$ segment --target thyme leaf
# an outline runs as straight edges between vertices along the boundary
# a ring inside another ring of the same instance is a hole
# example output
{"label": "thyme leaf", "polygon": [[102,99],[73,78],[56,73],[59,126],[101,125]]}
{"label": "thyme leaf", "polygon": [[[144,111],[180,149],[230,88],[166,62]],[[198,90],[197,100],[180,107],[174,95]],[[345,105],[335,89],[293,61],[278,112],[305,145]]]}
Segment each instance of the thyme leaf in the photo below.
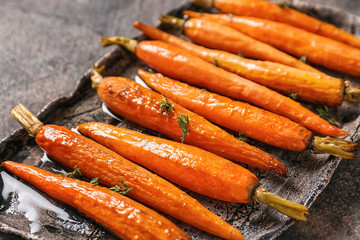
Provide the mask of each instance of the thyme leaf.
{"label": "thyme leaf", "polygon": [[122,180],[121,181],[123,185],[123,187],[120,187],[117,185],[114,186],[109,188],[110,190],[120,193],[121,195],[125,195],[129,194],[132,190],[132,188],[128,188],[126,183]]}
{"label": "thyme leaf", "polygon": [[172,105],[174,104],[172,104],[165,99],[161,102],[160,107],[160,112],[161,110],[163,114],[166,115],[170,112],[171,109],[175,110],[174,106]]}
{"label": "thyme leaf", "polygon": [[93,185],[91,186],[95,186],[99,184],[98,181],[98,177],[94,178],[89,182]]}
{"label": "thyme leaf", "polygon": [[327,121],[331,124],[333,125],[340,126],[340,124],[336,121],[335,117],[330,114],[327,106],[325,105],[324,104],[323,108],[318,108],[317,111],[319,116]]}
{"label": "thyme leaf", "polygon": [[237,139],[241,141],[247,142],[248,140],[247,136],[243,133],[238,133],[238,135]]}
{"label": "thyme leaf", "polygon": [[307,57],[305,56],[301,56],[299,59],[299,61],[306,63]]}
{"label": "thyme leaf", "polygon": [[240,57],[244,57],[244,56],[240,51],[237,55]]}
{"label": "thyme leaf", "polygon": [[5,204],[3,204],[2,206],[1,204],[0,211],[5,210],[8,206]]}
{"label": "thyme leaf", "polygon": [[220,64],[216,58],[213,62],[213,63],[216,67],[220,67]]}
{"label": "thyme leaf", "polygon": [[200,92],[208,91],[204,88],[202,88],[201,90],[200,88]]}
{"label": "thyme leaf", "polygon": [[187,134],[191,131],[186,129],[188,124],[189,124],[189,120],[188,116],[187,116],[183,114],[181,114],[181,115],[178,119],[177,121],[182,132],[181,142],[185,142],[184,141],[187,135]]}
{"label": "thyme leaf", "polygon": [[74,178],[76,175],[81,176],[82,176],[81,170],[79,168],[75,168],[74,171],[65,173],[63,174],[61,174],[61,176],[65,176],[70,178]]}
{"label": "thyme leaf", "polygon": [[294,100],[297,100],[298,93],[290,92],[289,93],[289,97]]}
{"label": "thyme leaf", "polygon": [[288,3],[283,1],[284,2],[281,2],[277,3],[278,6],[282,8],[284,8],[288,6]]}

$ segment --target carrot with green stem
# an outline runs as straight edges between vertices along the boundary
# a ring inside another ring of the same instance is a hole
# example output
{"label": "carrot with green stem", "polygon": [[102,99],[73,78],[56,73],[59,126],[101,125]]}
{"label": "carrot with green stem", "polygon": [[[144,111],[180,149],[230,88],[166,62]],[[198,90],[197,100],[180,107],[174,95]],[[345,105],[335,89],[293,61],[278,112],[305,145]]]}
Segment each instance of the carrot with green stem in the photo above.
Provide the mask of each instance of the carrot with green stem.
{"label": "carrot with green stem", "polygon": [[360,102],[360,90],[349,85],[349,83],[344,84],[343,80],[338,78],[334,78],[327,75],[303,70],[276,63],[265,61],[259,61],[247,59],[224,51],[210,49],[190,43],[180,38],[139,22],[135,22],[134,26],[152,39],[163,41],[188,51],[204,60],[212,63],[216,60],[220,67],[248,79],[286,94],[292,93],[296,93],[299,99],[322,105],[326,105],[332,107],[338,106],[344,100],[351,102]]}
{"label": "carrot with green stem", "polygon": [[1,163],[5,169],[33,185],[52,197],[70,205],[110,230],[123,239],[191,239],[187,235],[174,224],[164,217],[152,210],[120,194],[103,187],[98,186],[94,186],[90,183],[51,173],[41,169],[20,163],[10,161],[6,161]]}
{"label": "carrot with green stem", "polygon": [[287,176],[287,170],[286,166],[267,153],[236,138],[219,127],[212,124],[202,117],[165,98],[159,94],[142,86],[134,81],[123,77],[108,77],[104,78],[93,69],[92,81],[97,87],[97,91],[99,96],[111,111],[129,120],[147,128],[163,134],[176,141],[181,141],[187,144],[199,147],[223,157],[238,162],[242,162],[252,166],[276,173],[282,176]]}
{"label": "carrot with green stem", "polygon": [[344,73],[356,76],[360,76],[360,62],[359,57],[360,53],[360,49],[342,43],[319,35],[314,34],[298,28],[285,24],[276,22],[269,20],[251,17],[230,16],[225,14],[205,14],[189,11],[185,11],[185,14],[191,17],[196,17],[213,22],[217,21],[229,26],[253,38],[266,43],[286,52],[298,57],[305,56],[307,61]]}
{"label": "carrot with green stem", "polygon": [[321,153],[329,153],[337,157],[353,159],[355,154],[349,152],[354,150],[357,144],[346,140],[326,137],[322,138],[316,136],[312,136],[312,133],[304,127],[286,118],[242,102],[232,100],[226,97],[190,86],[188,84],[176,81],[159,74],[138,70],[138,74],[145,82],[149,86],[168,98],[194,112],[219,125],[244,134],[248,137],[261,141],[274,146],[289,150],[298,151],[303,151],[309,149]]}
{"label": "carrot with green stem", "polygon": [[143,41],[139,43],[134,39],[123,38],[111,43],[111,39],[103,39],[103,44],[119,44],[128,47],[131,45],[130,50],[135,52],[140,59],[157,71],[175,79],[185,81],[185,82],[217,92],[223,95],[248,102],[288,118],[303,125],[310,130],[329,136],[341,136],[349,133],[340,129],[332,125],[297,102],[265,87],[215,66],[197,57],[186,51],[161,41]]}
{"label": "carrot with green stem", "polygon": [[[193,191],[210,197],[229,202],[248,203],[255,201],[264,202],[271,206],[274,204],[276,209],[292,218],[302,220],[306,220],[305,213],[307,213],[307,208],[303,205],[292,203],[278,197],[279,203],[262,201],[261,195],[267,191],[258,186],[258,179],[252,173],[240,166],[216,155],[192,146],[187,145],[143,134],[138,132],[112,126],[107,124],[99,123],[85,123],[78,126],[78,130],[82,133],[90,137],[123,156],[145,166],[172,181]],[[273,196],[271,193],[265,193]]]}
{"label": "carrot with green stem", "polygon": [[267,1],[259,0],[191,0],[195,4],[207,8],[214,7],[222,12],[242,16],[254,17],[267,19],[291,25],[319,35],[321,35],[352,46],[355,47],[360,48],[360,39],[354,35],[332,25],[324,22],[286,6]]}
{"label": "carrot with green stem", "polygon": [[232,28],[220,23],[205,21],[206,20],[192,18],[185,20],[177,18],[167,15],[163,15],[160,19],[162,23],[172,25],[177,27],[193,42],[207,47],[227,51],[236,54],[240,53],[246,57],[275,62],[301,69],[320,73],[318,70],[291,56],[265,43],[256,40]]}
{"label": "carrot with green stem", "polygon": [[242,239],[241,233],[222,219],[211,212],[204,207],[196,200],[188,195],[184,195],[182,190],[155,174],[122,157],[114,152],[99,144],[79,134],[64,127],[55,125],[44,125],[30,112],[25,107],[20,104],[11,111],[15,119],[28,131],[30,135],[36,137],[36,143],[51,157],[52,157],[62,164],[73,169],[79,168],[82,174],[91,179],[98,178],[99,182],[109,187],[117,186],[122,187],[126,182],[127,188],[133,188],[127,195],[136,200],[166,213],[180,220],[210,233],[226,239]]}

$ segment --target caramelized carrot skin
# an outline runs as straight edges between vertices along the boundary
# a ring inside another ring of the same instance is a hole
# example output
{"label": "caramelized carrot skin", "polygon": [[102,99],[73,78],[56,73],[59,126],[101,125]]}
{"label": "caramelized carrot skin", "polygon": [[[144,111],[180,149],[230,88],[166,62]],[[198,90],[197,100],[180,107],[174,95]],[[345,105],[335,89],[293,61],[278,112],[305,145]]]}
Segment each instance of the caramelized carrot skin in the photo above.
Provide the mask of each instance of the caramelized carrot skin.
{"label": "caramelized carrot skin", "polygon": [[151,170],[173,182],[193,191],[222,201],[248,203],[252,202],[252,192],[258,186],[259,182],[256,176],[246,169],[236,164],[222,158],[216,155],[193,146],[183,144],[143,134],[138,132],[112,126],[108,124],[98,123],[85,123],[78,126],[79,131],[121,155]]}
{"label": "caramelized carrot skin", "polygon": [[279,63],[301,69],[305,70],[318,72],[317,70],[293,57],[269,45],[254,39],[232,28],[213,21],[206,21],[201,19],[191,18],[185,22],[184,34],[194,42],[204,46],[229,52],[236,54],[241,53],[245,56],[262,60],[266,60]]}
{"label": "caramelized carrot skin", "polygon": [[312,133],[302,126],[286,118],[258,108],[242,102],[232,100],[226,97],[196,88],[180,82],[167,78],[160,74],[156,74],[139,70],[138,73],[143,80],[152,88],[169,98],[190,110],[195,112],[213,122],[225,127],[244,134],[249,137],[280,148],[296,151],[303,151],[307,149],[307,146]]}
{"label": "caramelized carrot skin", "polygon": [[120,194],[103,187],[97,186],[93,186],[90,183],[53,174],[38,168],[19,163],[8,161],[1,163],[6,169],[28,182],[52,197],[70,205],[107,228],[123,239],[191,239],[175,225],[164,217],[152,210]]}
{"label": "caramelized carrot skin", "polygon": [[[198,147],[223,157],[234,161],[241,162],[263,169],[275,172],[286,177],[287,170],[283,165],[270,155],[264,152],[259,149],[237,139],[220,128],[212,124],[202,117],[192,112],[169,100],[174,107],[175,111],[171,110],[166,116],[160,110],[160,105],[164,98],[159,94],[153,91],[143,87],[132,80],[120,77],[106,77],[101,83],[97,89],[99,96],[110,110],[140,125],[161,133],[176,141],[180,141],[181,137],[181,130],[177,122],[178,118],[183,114],[189,117],[189,123],[187,127],[190,131],[185,139],[184,143]],[[178,71],[182,72],[180,65]]]}
{"label": "caramelized carrot skin", "polygon": [[298,11],[287,7],[282,8],[272,2],[259,0],[214,0],[214,7],[225,13],[230,13],[241,16],[247,16],[267,19],[288,24],[305,30],[311,32],[336,40],[355,47],[360,48],[360,39],[353,35],[330,24],[321,21]]}
{"label": "caramelized carrot skin", "polygon": [[340,79],[331,77],[327,75],[303,70],[272,62],[251,60],[223,51],[209,49],[204,47],[193,44],[175,36],[162,31],[156,28],[135,21],[134,26],[153,39],[163,41],[188,51],[197,56],[211,63],[216,60],[222,68],[265,86],[280,91],[287,95],[290,92],[297,93],[298,98],[307,101],[321,105],[326,105],[330,107],[334,107],[340,105],[343,99],[344,87],[344,81]]}
{"label": "caramelized carrot skin", "polygon": [[212,21],[217,20],[253,38],[271,45],[275,47],[298,57],[305,56],[307,57],[307,61],[312,62],[337,71],[356,76],[360,76],[360,61],[358,56],[360,55],[360,49],[355,48],[334,40],[318,35],[306,31],[289,25],[268,20],[250,17],[241,17],[235,16],[230,18],[227,14],[203,14],[202,17]]}
{"label": "caramelized carrot skin", "polygon": [[168,76],[198,86],[217,92],[223,95],[241,100],[243,100],[288,118],[303,125],[310,130],[330,136],[340,136],[348,134],[348,132],[340,130],[301,105],[301,104],[279,94],[265,87],[217,67],[185,51],[160,41],[143,41],[137,45],[136,54],[137,56],[155,70]]}
{"label": "caramelized carrot skin", "polygon": [[[97,177],[99,178],[99,182],[109,187],[116,185],[123,186],[122,180],[126,182],[128,187],[133,189],[129,194],[129,196],[145,204],[160,210],[180,220],[203,229],[207,229],[209,222],[213,222],[215,226],[219,223],[218,217],[209,211],[196,200],[188,195],[184,195],[182,190],[181,190],[165,180],[124,158],[105,147],[64,127],[53,125],[45,125],[39,132],[36,137],[37,144],[50,156],[54,158],[61,163],[73,169],[80,168],[83,174],[91,179]],[[196,220],[193,216],[197,216]]]}

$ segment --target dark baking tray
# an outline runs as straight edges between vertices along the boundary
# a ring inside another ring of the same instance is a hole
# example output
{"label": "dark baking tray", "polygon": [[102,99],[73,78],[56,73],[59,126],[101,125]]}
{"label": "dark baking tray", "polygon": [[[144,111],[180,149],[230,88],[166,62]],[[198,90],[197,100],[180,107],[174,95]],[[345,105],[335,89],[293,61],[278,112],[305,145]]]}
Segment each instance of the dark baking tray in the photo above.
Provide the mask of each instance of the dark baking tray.
{"label": "dark baking tray", "polygon": [[[114,235],[68,206],[50,198],[18,179],[1,170],[1,177],[0,186],[2,191],[0,217],[0,231],[16,236],[13,238],[39,239],[117,239]],[[268,152],[286,164],[289,169],[290,177],[286,179],[258,169],[250,168],[259,178],[263,187],[289,200],[304,204],[309,207],[329,182],[332,175],[341,160],[325,154],[315,155],[308,152],[293,152],[278,149],[252,140],[250,143]],[[95,91],[90,88],[89,70],[82,77],[71,95],[54,100],[44,107],[38,115],[39,119],[45,123],[59,124],[71,128],[80,123],[91,121],[99,121],[133,129],[155,135],[157,134],[119,117],[115,119],[105,113],[102,104]],[[227,203],[215,200],[187,191],[191,195],[212,211],[223,218],[241,231],[246,239],[273,239],[290,226],[294,221],[259,203],[244,204]],[[46,160],[41,149],[36,146],[34,139],[30,138],[24,130],[20,129],[0,143],[0,159],[3,161],[8,159],[29,164],[54,172],[58,172],[64,169],[52,159]],[[360,35],[360,18],[338,9],[304,3],[300,1],[288,1],[291,7],[333,24],[355,34]],[[107,66],[107,75],[120,75],[134,79],[136,68],[147,68],[135,56],[123,49],[117,47],[100,59],[99,63]],[[340,107],[330,110],[341,123],[342,128],[350,131],[349,140],[359,141],[360,111],[360,106],[343,103]],[[168,217],[195,239],[218,239],[194,228],[175,219]],[[352,81],[352,85],[359,87],[360,79],[335,72],[319,68],[331,75]],[[186,1],[168,14],[180,16],[184,9],[200,10]],[[316,107],[304,104],[315,112]],[[137,38],[144,39],[144,35]]]}

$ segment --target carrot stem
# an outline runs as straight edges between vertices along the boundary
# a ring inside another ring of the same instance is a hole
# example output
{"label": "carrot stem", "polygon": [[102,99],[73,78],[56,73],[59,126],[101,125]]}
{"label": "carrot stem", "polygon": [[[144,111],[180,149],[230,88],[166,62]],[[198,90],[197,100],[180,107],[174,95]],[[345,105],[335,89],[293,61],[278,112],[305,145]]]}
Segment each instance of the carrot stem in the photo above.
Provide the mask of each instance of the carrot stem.
{"label": "carrot stem", "polygon": [[31,137],[35,137],[40,130],[43,126],[43,123],[32,114],[24,105],[20,104],[17,105],[17,106],[10,110],[11,114],[19,123],[23,128],[25,128]]}
{"label": "carrot stem", "polygon": [[184,29],[185,20],[183,19],[168,15],[161,15],[161,17],[159,19],[162,24],[170,25],[179,28],[182,32]]}
{"label": "carrot stem", "polygon": [[355,155],[355,154],[350,152],[350,151],[354,151],[357,145],[358,144],[347,140],[335,138],[327,137],[322,138],[317,136],[315,136],[310,148],[312,150],[316,153],[327,153],[333,155],[333,156],[348,159],[353,159]]}
{"label": "carrot stem", "polygon": [[115,36],[117,37],[101,37],[99,38],[101,43],[103,47],[106,47],[112,45],[119,45],[124,47],[131,52],[135,53],[135,52],[138,42],[134,39],[123,37]]}
{"label": "carrot stem", "polygon": [[97,88],[100,84],[103,79],[102,75],[105,69],[105,66],[102,66],[98,67],[94,65],[92,66],[91,77],[91,85],[93,89],[97,89]]}
{"label": "carrot stem", "polygon": [[259,188],[256,188],[253,197],[254,201],[265,204],[286,215],[295,220],[307,221],[305,214],[309,215],[308,210],[306,206],[289,201],[269,192],[265,189],[261,187],[257,187]]}
{"label": "carrot stem", "polygon": [[214,6],[214,0],[192,0],[192,3],[200,7],[206,8],[210,8]]}
{"label": "carrot stem", "polygon": [[360,103],[360,89],[355,87],[351,87],[349,81],[345,81],[345,89],[344,100],[345,100],[352,103]]}

